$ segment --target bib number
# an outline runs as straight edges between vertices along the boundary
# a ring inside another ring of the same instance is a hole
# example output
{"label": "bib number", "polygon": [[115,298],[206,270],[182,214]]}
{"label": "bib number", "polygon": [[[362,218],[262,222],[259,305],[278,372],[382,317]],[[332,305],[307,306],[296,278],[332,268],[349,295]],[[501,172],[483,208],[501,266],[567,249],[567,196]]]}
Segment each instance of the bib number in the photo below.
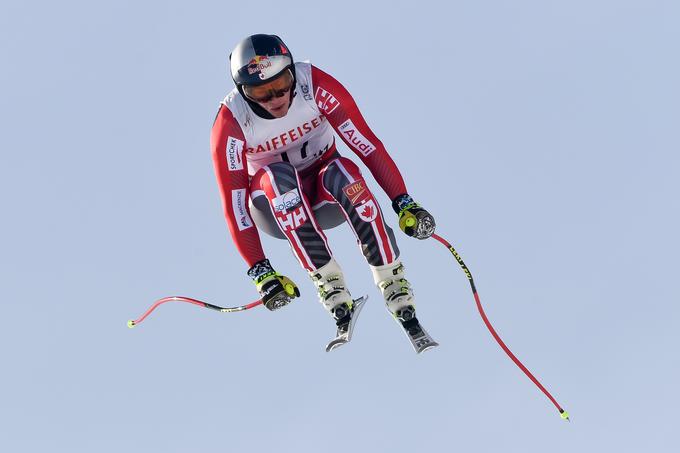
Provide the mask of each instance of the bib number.
{"label": "bib number", "polygon": [[309,155],[308,148],[309,142],[305,141],[299,150],[293,150],[282,153],[281,156],[283,161],[291,163],[295,168],[305,167],[307,164],[320,158],[329,148],[328,144],[322,149]]}

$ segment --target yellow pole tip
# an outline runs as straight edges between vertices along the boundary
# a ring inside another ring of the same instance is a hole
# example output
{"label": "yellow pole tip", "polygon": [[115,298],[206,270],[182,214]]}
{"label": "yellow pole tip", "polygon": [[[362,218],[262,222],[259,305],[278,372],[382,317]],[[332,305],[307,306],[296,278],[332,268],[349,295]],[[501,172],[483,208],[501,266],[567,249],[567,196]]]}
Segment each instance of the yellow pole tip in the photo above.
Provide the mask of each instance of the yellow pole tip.
{"label": "yellow pole tip", "polygon": [[134,328],[136,324],[135,323],[133,320],[130,320],[127,322],[127,326],[130,328]]}
{"label": "yellow pole tip", "polygon": [[569,421],[569,413],[565,411],[562,411],[560,415],[562,419]]}

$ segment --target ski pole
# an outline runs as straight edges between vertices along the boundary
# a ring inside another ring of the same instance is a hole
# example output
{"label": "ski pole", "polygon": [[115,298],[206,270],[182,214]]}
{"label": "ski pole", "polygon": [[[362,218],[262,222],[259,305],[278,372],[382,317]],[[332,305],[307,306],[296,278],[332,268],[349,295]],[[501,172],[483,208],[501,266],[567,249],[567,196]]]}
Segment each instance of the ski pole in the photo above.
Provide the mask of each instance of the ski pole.
{"label": "ski pole", "polygon": [[192,298],[180,296],[173,296],[160,299],[155,302],[142,316],[135,320],[129,320],[127,324],[129,328],[133,328],[140,323],[156,309],[159,305],[172,301],[185,302],[225,313],[236,312],[247,310],[262,304],[262,300],[258,300],[245,305],[234,307],[222,307]]}
{"label": "ski pole", "polygon": [[558,410],[562,419],[569,421],[569,414],[564,410],[550,393],[519,360],[510,350],[505,344],[495,330],[488,319],[484,311],[471,273],[463,261],[461,257],[452,245],[437,234],[433,234],[432,237],[447,247],[458,263],[466,275],[469,281],[476,303],[479,312],[486,326],[496,341],[504,351],[512,360],[525,374],[547,397]]}

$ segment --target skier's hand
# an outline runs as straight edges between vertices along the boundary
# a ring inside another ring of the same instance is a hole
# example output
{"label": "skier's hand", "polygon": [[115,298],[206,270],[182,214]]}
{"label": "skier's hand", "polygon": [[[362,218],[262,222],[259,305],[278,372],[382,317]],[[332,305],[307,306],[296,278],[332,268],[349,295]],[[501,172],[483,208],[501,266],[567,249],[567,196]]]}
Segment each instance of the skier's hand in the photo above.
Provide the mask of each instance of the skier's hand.
{"label": "skier's hand", "polygon": [[393,208],[399,217],[399,225],[401,230],[407,235],[421,240],[429,238],[435,232],[436,224],[434,218],[429,212],[422,208],[407,194],[402,194],[394,199],[392,203]]}
{"label": "skier's hand", "polygon": [[293,281],[288,278],[277,273],[275,273],[262,278],[256,285],[262,301],[266,308],[270,310],[276,310],[290,303],[295,297],[299,297],[300,293],[298,288]]}
{"label": "skier's hand", "polygon": [[300,291],[296,284],[288,278],[278,273],[273,269],[268,260],[265,259],[255,264],[248,272],[256,285],[257,289],[266,308],[270,310],[276,310],[290,303],[296,297],[300,297]]}

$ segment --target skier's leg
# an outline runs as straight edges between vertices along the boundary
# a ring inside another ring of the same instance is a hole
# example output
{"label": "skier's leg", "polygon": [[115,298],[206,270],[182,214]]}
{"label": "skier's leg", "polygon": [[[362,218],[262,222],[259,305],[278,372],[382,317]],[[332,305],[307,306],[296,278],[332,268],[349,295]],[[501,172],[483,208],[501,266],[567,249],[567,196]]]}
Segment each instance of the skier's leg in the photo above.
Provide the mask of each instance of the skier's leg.
{"label": "skier's leg", "polygon": [[312,272],[328,263],[331,258],[331,253],[325,236],[315,219],[306,196],[302,191],[300,182],[297,172],[293,166],[285,162],[277,162],[268,165],[259,170],[253,177],[251,181],[251,198],[255,200],[264,195],[268,201],[271,212],[277,223],[280,230],[289,242],[294,254],[301,264],[308,272]]}
{"label": "skier's leg", "polygon": [[380,289],[389,311],[398,317],[407,314],[402,312],[406,309],[414,314],[413,292],[409,283],[404,277],[404,267],[399,259],[399,251],[392,229],[385,223],[382,212],[377,201],[367,186],[357,165],[347,158],[339,157],[328,164],[321,172],[318,180],[320,193],[324,193],[341,206],[357,238],[358,243],[372,271],[375,283]]}
{"label": "skier's leg", "polygon": [[249,206],[251,217],[259,231],[276,238],[279,239],[287,240],[287,237],[282,233],[278,223],[274,216],[270,207],[270,202],[261,190],[256,194],[251,193]]}
{"label": "skier's leg", "polygon": [[255,200],[263,196],[269,201],[269,206],[278,226],[289,242],[293,252],[301,264],[307,271],[318,289],[320,301],[329,313],[335,318],[339,325],[350,319],[352,306],[352,298],[345,286],[342,270],[333,258],[325,236],[313,213],[307,196],[302,189],[301,181],[296,169],[290,164],[283,161],[266,165],[256,173],[251,182],[251,196]]}
{"label": "skier's leg", "polygon": [[385,223],[382,212],[377,201],[367,186],[358,167],[349,159],[342,157],[338,157],[325,166],[320,173],[317,181],[319,185],[318,191],[329,199],[338,203],[342,209],[357,238],[358,243],[368,263],[373,266],[379,266],[394,262],[400,255],[392,229]]}

